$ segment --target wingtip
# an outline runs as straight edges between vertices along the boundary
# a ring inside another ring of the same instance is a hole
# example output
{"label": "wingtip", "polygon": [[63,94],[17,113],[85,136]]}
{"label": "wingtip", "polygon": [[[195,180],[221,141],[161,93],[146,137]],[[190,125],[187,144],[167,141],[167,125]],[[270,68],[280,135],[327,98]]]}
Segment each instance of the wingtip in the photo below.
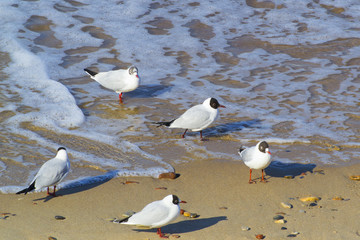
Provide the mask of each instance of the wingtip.
{"label": "wingtip", "polygon": [[99,73],[97,73],[86,68],[84,70],[88,75],[93,76],[97,75]]}

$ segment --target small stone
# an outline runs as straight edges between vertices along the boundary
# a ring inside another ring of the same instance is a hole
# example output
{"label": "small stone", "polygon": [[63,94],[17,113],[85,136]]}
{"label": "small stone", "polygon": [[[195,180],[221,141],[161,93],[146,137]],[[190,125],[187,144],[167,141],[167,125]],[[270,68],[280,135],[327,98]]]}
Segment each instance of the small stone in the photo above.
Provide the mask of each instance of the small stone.
{"label": "small stone", "polygon": [[50,236],[49,235],[48,240],[57,240],[57,238]]}
{"label": "small stone", "polygon": [[295,232],[290,233],[296,235],[301,234],[299,232],[295,231]]}
{"label": "small stone", "polygon": [[286,223],[286,220],[282,219],[277,220],[273,221],[278,224],[282,224]]}
{"label": "small stone", "polygon": [[190,218],[197,218],[199,215],[196,213],[191,213],[190,216]]}
{"label": "small stone", "polygon": [[332,200],[336,200],[341,201],[345,199],[339,196],[335,196],[337,197],[333,197]]}
{"label": "small stone", "polygon": [[180,238],[180,235],[174,234],[169,235],[173,238]]}
{"label": "small stone", "polygon": [[281,202],[281,206],[284,208],[290,209],[293,208],[292,204],[285,202]]}
{"label": "small stone", "polygon": [[356,181],[360,181],[360,175],[355,175],[348,177],[352,180]]}
{"label": "small stone", "polygon": [[287,230],[287,228],[285,227],[281,227],[281,230]]}
{"label": "small stone", "polygon": [[277,220],[284,219],[284,216],[280,215],[277,215],[273,217],[273,220]]}
{"label": "small stone", "polygon": [[241,226],[241,230],[244,231],[249,231],[250,229],[250,227],[245,226]]}
{"label": "small stone", "polygon": [[219,208],[219,209],[223,210],[227,210],[229,208],[224,206]]}
{"label": "small stone", "polygon": [[188,217],[190,217],[191,213],[189,212],[185,212],[184,211],[183,216]]}
{"label": "small stone", "polygon": [[320,200],[320,198],[318,197],[311,196],[309,197],[304,197],[300,198],[300,201],[305,202],[316,202]]}
{"label": "small stone", "polygon": [[54,217],[56,218],[54,219],[59,220],[65,220],[66,218],[62,216],[58,215]]}
{"label": "small stone", "polygon": [[301,209],[301,210],[298,211],[301,213],[306,213],[306,211]]}
{"label": "small stone", "polygon": [[263,239],[266,237],[262,234],[258,234],[254,236],[258,239]]}
{"label": "small stone", "polygon": [[168,179],[174,179],[176,178],[176,174],[173,172],[169,172],[167,173],[162,173],[157,177],[160,179],[165,179],[163,178]]}
{"label": "small stone", "polygon": [[317,206],[317,203],[313,202],[309,204],[310,207],[314,207]]}
{"label": "small stone", "polygon": [[285,175],[284,178],[289,179],[293,179],[295,177],[292,175]]}
{"label": "small stone", "polygon": [[291,234],[287,235],[287,237],[294,237],[298,236],[294,234]]}

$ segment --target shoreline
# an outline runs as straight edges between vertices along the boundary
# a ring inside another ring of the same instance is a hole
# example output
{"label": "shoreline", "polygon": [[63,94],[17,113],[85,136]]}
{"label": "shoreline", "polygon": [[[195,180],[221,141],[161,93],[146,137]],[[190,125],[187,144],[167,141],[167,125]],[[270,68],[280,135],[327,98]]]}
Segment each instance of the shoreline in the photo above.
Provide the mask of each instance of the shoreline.
{"label": "shoreline", "polygon": [[[295,239],[353,239],[360,238],[360,228],[357,223],[360,208],[358,187],[360,182],[348,179],[352,175],[360,175],[360,164],[343,167],[316,167],[302,175],[300,174],[291,179],[286,178],[267,175],[268,183],[248,184],[249,169],[241,162],[225,162],[218,160],[198,161],[174,165],[179,177],[175,180],[146,177],[116,177],[107,181],[74,188],[58,189],[59,198],[47,197],[45,192],[33,193],[25,195],[0,194],[1,204],[0,213],[10,213],[6,219],[0,219],[0,230],[7,239],[46,239],[51,236],[58,239],[159,239],[155,229],[150,230],[110,223],[111,219],[120,218],[122,214],[130,210],[139,211],[148,203],[160,199],[169,194],[175,194],[182,200],[186,200],[188,204],[181,204],[181,208],[192,213],[197,213],[199,217],[193,219],[179,215],[176,221],[162,228],[162,232],[180,235],[180,239],[256,239],[254,235],[263,234],[268,239],[288,239],[288,236],[297,232]],[[321,198],[314,206],[301,202],[300,197],[315,196]],[[273,216],[282,215],[286,223],[274,223]],[[292,205],[291,210],[281,206],[281,202],[286,202]],[[254,178],[261,177],[261,171],[253,171]],[[66,220],[55,220],[56,215],[64,216]],[[332,200],[336,197],[341,197],[345,200]],[[242,228],[251,228],[243,232]],[[176,239],[173,235],[169,239]]]}

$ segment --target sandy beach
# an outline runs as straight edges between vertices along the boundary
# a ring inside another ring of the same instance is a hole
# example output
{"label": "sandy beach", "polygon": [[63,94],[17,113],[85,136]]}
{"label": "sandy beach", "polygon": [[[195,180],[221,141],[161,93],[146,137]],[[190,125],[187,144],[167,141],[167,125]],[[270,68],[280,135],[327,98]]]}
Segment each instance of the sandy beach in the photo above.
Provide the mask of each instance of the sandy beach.
{"label": "sandy beach", "polygon": [[[360,228],[358,221],[360,206],[359,181],[350,180],[349,176],[360,174],[360,165],[341,167],[322,167],[308,168],[309,166],[297,164],[305,173],[296,175],[293,179],[287,179],[281,176],[289,173],[271,165],[267,169],[267,183],[248,184],[248,168],[240,162],[223,162],[219,160],[210,160],[175,165],[179,177],[173,180],[144,177],[118,177],[102,183],[75,188],[63,189],[58,190],[59,198],[47,197],[45,192],[31,193],[27,195],[0,194],[1,202],[0,211],[6,219],[0,219],[0,231],[3,239],[59,239],[159,239],[155,230],[141,229],[110,222],[115,218],[121,218],[122,214],[130,210],[139,211],[149,202],[161,199],[168,194],[175,194],[188,203],[181,205],[181,209],[198,214],[199,218],[190,218],[181,215],[176,221],[162,228],[172,240],[180,236],[180,239],[256,239],[256,235],[261,234],[267,239],[360,239]],[[298,198],[313,196],[321,198],[317,203],[303,203]],[[273,218],[278,215],[284,216],[285,223],[275,223]],[[280,202],[292,204],[292,209],[284,208]],[[260,177],[261,171],[254,171],[254,178]],[[64,216],[65,220],[55,220],[56,215]]]}

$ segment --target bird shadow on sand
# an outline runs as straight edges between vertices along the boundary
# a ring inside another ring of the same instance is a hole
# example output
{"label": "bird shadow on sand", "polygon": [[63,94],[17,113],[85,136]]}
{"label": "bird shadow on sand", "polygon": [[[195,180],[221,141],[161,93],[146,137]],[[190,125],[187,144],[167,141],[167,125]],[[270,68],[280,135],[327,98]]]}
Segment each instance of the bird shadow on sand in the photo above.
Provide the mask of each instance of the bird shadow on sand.
{"label": "bird shadow on sand", "polygon": [[163,93],[171,90],[172,86],[170,85],[150,84],[146,85],[141,85],[136,89],[134,91],[128,92],[127,91],[126,96],[128,96],[132,98],[146,98],[155,97]]}
{"label": "bird shadow on sand", "polygon": [[288,175],[297,176],[299,176],[303,174],[303,173],[310,172],[312,173],[314,168],[316,167],[316,164],[310,164],[290,163],[285,163],[278,161],[272,161],[270,165],[265,169],[265,172],[268,176],[273,177],[284,177]]}
{"label": "bird shadow on sand", "polygon": [[[176,233],[178,234],[192,232],[207,228],[217,224],[219,222],[224,220],[228,220],[226,216],[221,216],[217,217],[213,217],[200,219],[187,220],[167,225],[161,228],[162,232],[167,233],[173,234]],[[143,232],[156,232],[156,229],[133,229],[134,231]]]}
{"label": "bird shadow on sand", "polygon": [[[56,191],[57,198],[58,197],[60,197],[68,195],[75,194],[81,192],[86,191],[90,189],[95,188],[107,182],[116,177],[118,172],[116,171],[110,171],[102,175],[87,177],[77,180],[66,183],[62,185],[60,190]],[[46,202],[56,197],[49,195],[48,195],[42,198],[35,199],[32,201],[42,201]],[[51,190],[52,192],[52,188],[51,186]]]}
{"label": "bird shadow on sand", "polygon": [[259,119],[250,119],[252,120],[233,122],[227,123],[208,128],[205,130],[203,131],[208,135],[224,135],[228,134],[232,132],[236,132],[240,131],[245,128],[261,128],[261,124],[260,126],[261,120]]}

